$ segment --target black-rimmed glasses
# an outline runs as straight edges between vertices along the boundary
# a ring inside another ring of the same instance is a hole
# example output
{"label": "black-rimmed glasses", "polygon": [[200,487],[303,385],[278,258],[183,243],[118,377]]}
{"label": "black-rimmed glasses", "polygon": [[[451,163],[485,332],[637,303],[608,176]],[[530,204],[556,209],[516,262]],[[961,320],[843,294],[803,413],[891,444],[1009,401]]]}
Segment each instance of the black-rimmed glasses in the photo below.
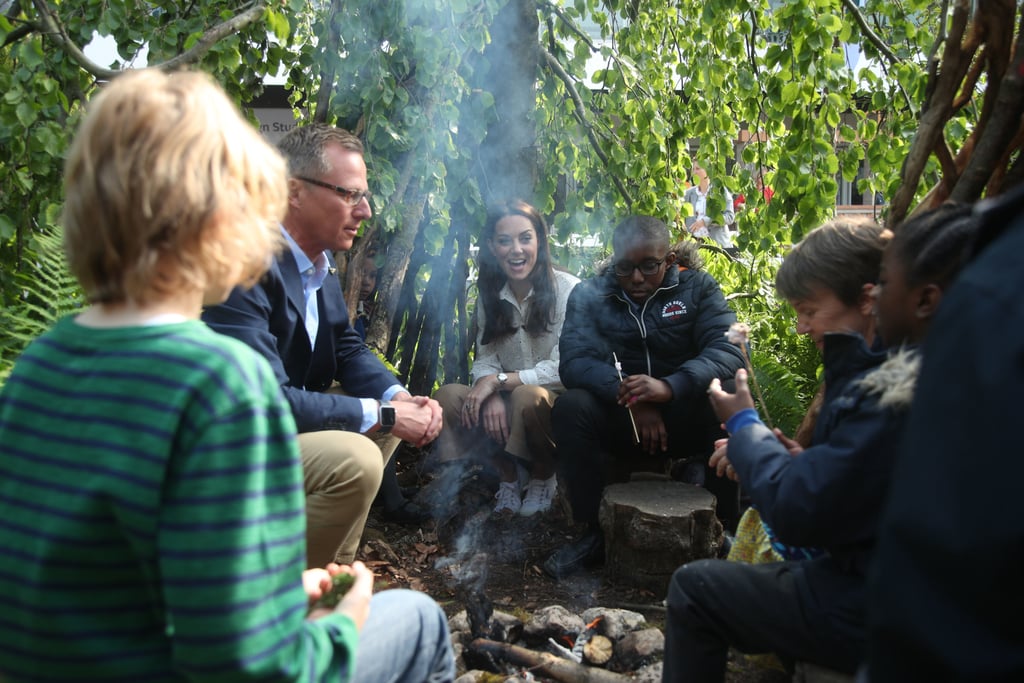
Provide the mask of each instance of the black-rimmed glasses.
{"label": "black-rimmed glasses", "polygon": [[372,197],[372,193],[368,190],[362,190],[350,189],[338,186],[319,180],[307,177],[300,176],[296,176],[297,179],[318,186],[334,191],[339,196],[350,206],[357,206],[365,197],[368,203]]}
{"label": "black-rimmed glasses", "polygon": [[623,277],[629,277],[633,275],[634,270],[639,270],[642,275],[647,276],[656,274],[666,259],[663,258],[659,260],[646,260],[638,264],[627,261],[620,261],[613,264],[613,270],[616,276]]}

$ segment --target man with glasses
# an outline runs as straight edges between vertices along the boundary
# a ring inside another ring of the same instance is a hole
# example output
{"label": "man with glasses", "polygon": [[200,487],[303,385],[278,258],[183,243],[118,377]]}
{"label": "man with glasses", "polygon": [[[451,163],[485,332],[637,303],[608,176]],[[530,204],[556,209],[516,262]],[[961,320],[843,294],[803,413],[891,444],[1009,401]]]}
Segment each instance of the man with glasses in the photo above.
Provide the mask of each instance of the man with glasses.
{"label": "man with glasses", "polygon": [[307,519],[307,566],[320,568],[333,560],[346,565],[354,560],[368,512],[379,486],[385,464],[380,448],[363,434],[389,433],[420,447],[438,437],[442,423],[440,406],[433,399],[411,395],[368,348],[350,323],[332,252],[350,250],[363,221],[372,217],[362,143],[350,133],[321,123],[293,128],[277,145],[289,166],[288,209],[282,225],[283,247],[265,277],[252,290],[235,289],[225,303],[205,310],[202,317],[213,329],[246,342],[270,361],[295,417],[303,460]]}
{"label": "man with glasses", "polygon": [[647,216],[631,216],[614,228],[612,262],[605,272],[578,285],[570,296],[560,343],[560,377],[567,390],[553,405],[552,423],[559,463],[575,519],[588,525],[583,537],[557,551],[543,564],[545,572],[559,579],[603,558],[603,537],[597,523],[602,490],[615,470],[634,470],[639,460],[700,458],[703,483],[718,499],[717,511],[727,528],[733,528],[738,518],[738,489],[733,482],[708,473],[706,463],[716,439],[724,436],[705,393],[712,379],[731,380],[744,363],[740,349],[729,343],[725,334],[737,318],[726,302],[716,281],[702,269],[694,242],[670,251],[670,231],[663,221]]}

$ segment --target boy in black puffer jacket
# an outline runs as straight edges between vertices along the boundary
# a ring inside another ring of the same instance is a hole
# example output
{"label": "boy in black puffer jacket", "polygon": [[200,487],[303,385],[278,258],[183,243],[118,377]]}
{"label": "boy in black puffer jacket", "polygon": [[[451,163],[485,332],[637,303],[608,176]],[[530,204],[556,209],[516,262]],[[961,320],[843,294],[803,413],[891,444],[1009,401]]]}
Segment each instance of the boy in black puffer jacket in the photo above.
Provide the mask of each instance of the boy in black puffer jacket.
{"label": "boy in black puffer jacket", "polygon": [[[671,458],[710,456],[715,440],[724,434],[707,401],[706,388],[713,378],[731,379],[744,362],[739,348],[729,343],[724,334],[737,319],[723,297],[717,282],[701,269],[695,248],[671,252],[669,228],[661,221],[648,216],[631,216],[618,225],[613,234],[613,260],[605,272],[578,285],[570,297],[560,343],[560,376],[567,390],[555,403],[551,417],[560,470],[566,484],[575,519],[588,523],[588,530],[581,539],[556,551],[544,564],[545,571],[558,579],[603,556],[603,540],[597,521],[600,500],[613,458],[628,460],[644,455]],[[706,484],[718,499],[718,514],[728,528],[738,519],[738,487],[732,482],[707,475]],[[622,381],[615,365],[621,362]]]}

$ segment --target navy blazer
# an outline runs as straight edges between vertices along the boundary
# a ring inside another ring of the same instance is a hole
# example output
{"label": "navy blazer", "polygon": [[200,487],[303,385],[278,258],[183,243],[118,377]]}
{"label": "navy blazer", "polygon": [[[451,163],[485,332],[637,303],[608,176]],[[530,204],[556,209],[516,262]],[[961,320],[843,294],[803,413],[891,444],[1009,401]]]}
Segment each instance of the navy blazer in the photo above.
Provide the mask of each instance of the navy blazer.
{"label": "navy blazer", "polygon": [[[326,430],[360,431],[363,415],[360,398],[380,399],[387,388],[400,383],[371,350],[367,348],[349,320],[346,304],[338,278],[328,274],[317,294],[319,325],[315,347],[311,348],[304,322],[305,301],[301,279],[295,259],[290,250],[284,249],[259,283],[251,289],[235,288],[223,304],[206,308],[201,317],[214,330],[247,343],[270,362],[291,407],[299,433]],[[348,396],[323,393],[336,379]],[[328,254],[329,266],[336,273],[335,260]]]}

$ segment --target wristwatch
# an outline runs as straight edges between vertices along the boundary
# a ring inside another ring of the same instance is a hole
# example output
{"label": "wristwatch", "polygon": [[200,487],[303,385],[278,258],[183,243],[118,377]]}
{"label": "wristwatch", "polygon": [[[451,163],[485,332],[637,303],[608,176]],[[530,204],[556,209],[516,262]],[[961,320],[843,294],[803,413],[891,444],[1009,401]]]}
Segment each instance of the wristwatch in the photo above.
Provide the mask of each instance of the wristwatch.
{"label": "wristwatch", "polygon": [[390,433],[396,422],[396,408],[388,401],[381,401],[379,407],[378,415],[379,429],[379,433]]}
{"label": "wristwatch", "polygon": [[508,380],[508,375],[503,372],[499,372],[496,376],[499,385],[499,389],[503,388],[506,384]]}

